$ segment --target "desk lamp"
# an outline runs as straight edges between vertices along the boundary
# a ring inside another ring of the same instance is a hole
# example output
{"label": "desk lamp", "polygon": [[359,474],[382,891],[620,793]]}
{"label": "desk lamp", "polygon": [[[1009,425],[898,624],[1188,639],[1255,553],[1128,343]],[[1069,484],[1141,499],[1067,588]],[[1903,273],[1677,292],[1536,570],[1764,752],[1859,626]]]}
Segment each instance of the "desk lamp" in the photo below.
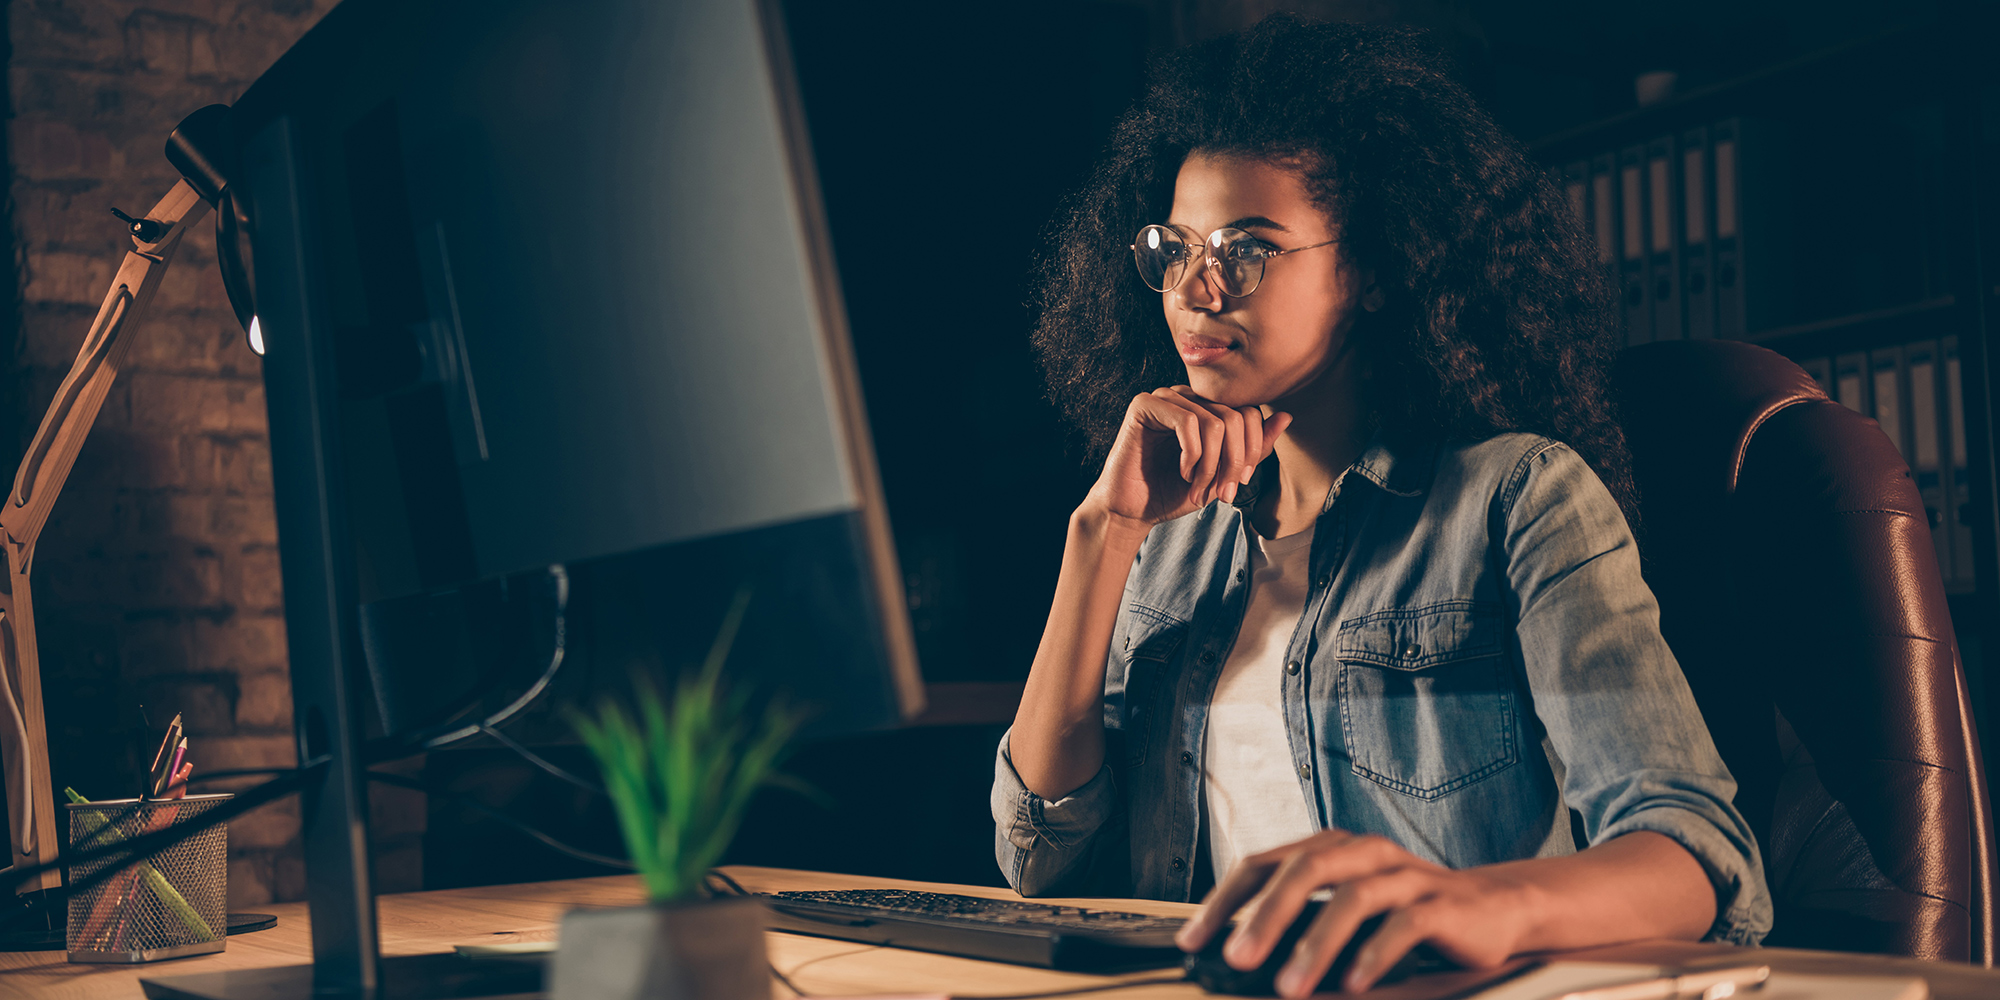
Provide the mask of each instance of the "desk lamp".
{"label": "desk lamp", "polygon": [[[36,542],[132,344],[133,336],[185,234],[212,209],[218,209],[218,251],[231,301],[255,351],[262,353],[260,334],[249,301],[225,167],[228,143],[228,107],[214,104],[187,117],[168,138],[167,155],[183,176],[156,205],[137,218],[112,209],[126,224],[132,242],[72,365],[30,444],[0,514],[0,558],[6,565],[0,580],[0,762],[4,762],[11,871],[55,862],[61,841],[51,783],[30,583]],[[16,881],[13,890],[24,895],[61,886],[60,872],[48,870]],[[25,941],[21,944],[61,947],[60,939]],[[47,939],[45,930],[29,936]]]}

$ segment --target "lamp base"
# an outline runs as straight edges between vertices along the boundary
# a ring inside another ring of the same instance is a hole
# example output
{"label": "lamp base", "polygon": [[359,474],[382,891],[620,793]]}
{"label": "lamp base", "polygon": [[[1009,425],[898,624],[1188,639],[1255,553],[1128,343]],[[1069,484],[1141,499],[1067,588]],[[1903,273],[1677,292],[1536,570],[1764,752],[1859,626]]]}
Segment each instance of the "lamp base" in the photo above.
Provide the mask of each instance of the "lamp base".
{"label": "lamp base", "polygon": [[[49,951],[62,951],[66,949],[66,912],[57,909],[53,927],[19,929],[0,932],[0,952]],[[270,914],[252,913],[229,913],[227,917],[227,934],[233,936],[267,929],[275,925],[276,917]]]}
{"label": "lamp base", "polygon": [[66,947],[66,928],[60,925],[53,928],[35,928],[11,930],[0,933],[0,952],[55,951],[63,951]]}
{"label": "lamp base", "polygon": [[458,1000],[464,998],[539,995],[543,988],[543,963],[540,956],[500,958],[466,958],[451,954],[388,957],[381,960],[383,985],[372,997],[316,991],[312,965],[243,969],[140,980],[148,1000],[295,1000],[302,997],[330,1000],[335,997],[354,1000]]}
{"label": "lamp base", "polygon": [[[68,913],[57,909],[53,928],[25,928],[0,933],[0,952],[59,952],[70,945],[63,918],[68,918]],[[230,936],[249,934],[254,930],[269,930],[278,923],[278,918],[269,914],[230,914]]]}

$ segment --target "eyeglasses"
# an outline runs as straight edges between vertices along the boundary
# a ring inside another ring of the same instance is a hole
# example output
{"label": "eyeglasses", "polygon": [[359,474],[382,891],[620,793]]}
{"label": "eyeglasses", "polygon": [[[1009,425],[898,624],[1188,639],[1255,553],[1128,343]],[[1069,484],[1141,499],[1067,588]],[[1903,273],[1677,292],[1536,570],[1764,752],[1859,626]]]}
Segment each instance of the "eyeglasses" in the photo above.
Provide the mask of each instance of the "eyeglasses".
{"label": "eyeglasses", "polygon": [[1167,292],[1179,286],[1191,271],[1190,266],[1206,256],[1206,266],[1215,268],[1221,280],[1222,291],[1231,298],[1251,295],[1261,283],[1267,261],[1275,257],[1338,243],[1338,239],[1287,249],[1277,248],[1239,229],[1223,228],[1212,232],[1205,242],[1189,242],[1181,229],[1162,225],[1148,225],[1141,230],[1131,247],[1139,274],[1148,286],[1156,291]]}

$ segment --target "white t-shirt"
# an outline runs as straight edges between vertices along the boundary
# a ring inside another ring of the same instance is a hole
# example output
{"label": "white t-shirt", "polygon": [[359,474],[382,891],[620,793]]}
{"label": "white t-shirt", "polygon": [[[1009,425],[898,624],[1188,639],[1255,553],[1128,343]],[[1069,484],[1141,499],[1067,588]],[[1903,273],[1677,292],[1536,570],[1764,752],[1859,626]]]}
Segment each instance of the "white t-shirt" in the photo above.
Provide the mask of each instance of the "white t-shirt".
{"label": "white t-shirt", "polygon": [[1208,844],[1217,883],[1245,856],[1300,840],[1319,830],[1293,761],[1282,706],[1283,660],[1301,617],[1308,591],[1309,558],[1314,529],[1309,529],[1283,538],[1265,539],[1251,531],[1249,601],[1239,635],[1217,682],[1208,712],[1202,761]]}

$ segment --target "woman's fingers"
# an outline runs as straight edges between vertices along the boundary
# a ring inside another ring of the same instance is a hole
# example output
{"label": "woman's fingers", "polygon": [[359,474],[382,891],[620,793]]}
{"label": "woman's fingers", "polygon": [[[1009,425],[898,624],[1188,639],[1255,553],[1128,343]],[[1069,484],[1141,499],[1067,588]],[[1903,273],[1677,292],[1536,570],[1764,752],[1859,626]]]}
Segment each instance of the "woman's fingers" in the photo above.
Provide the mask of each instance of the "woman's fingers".
{"label": "woman's fingers", "polygon": [[1267,419],[1259,406],[1230,407],[1201,397],[1188,386],[1173,386],[1172,390],[1194,403],[1205,408],[1224,421],[1226,439],[1225,452],[1218,470],[1216,497],[1233,502],[1239,486],[1248,484],[1257,468],[1270,454],[1278,437],[1291,422],[1290,414],[1275,413]]}
{"label": "woman's fingers", "polygon": [[1198,506],[1210,499],[1209,489],[1213,483],[1224,454],[1226,427],[1222,421],[1184,386],[1177,386],[1155,390],[1154,396],[1188,414],[1192,419],[1198,438],[1198,446],[1191,455],[1184,444],[1181,465],[1183,478],[1190,484],[1190,499]]}
{"label": "woman's fingers", "polygon": [[1302,911],[1309,897],[1327,884],[1311,874],[1316,864],[1316,850],[1301,850],[1290,854],[1278,865],[1256,895],[1244,906],[1235,930],[1224,947],[1223,958],[1232,967],[1246,971],[1257,967],[1269,956],[1279,940]]}
{"label": "woman's fingers", "polygon": [[1218,498],[1226,502],[1235,500],[1236,488],[1244,481],[1243,472],[1248,454],[1246,447],[1246,425],[1243,413],[1233,408],[1207,400],[1185,386],[1174,386],[1175,391],[1219,420],[1222,426],[1222,439],[1215,476],[1211,482],[1208,494],[1198,499],[1199,504]]}
{"label": "woman's fingers", "polygon": [[[1171,386],[1136,397],[1127,414],[1144,430],[1173,434],[1179,452],[1176,463],[1180,478],[1188,486],[1184,501],[1167,503],[1166,508],[1195,509],[1217,499],[1234,502],[1240,489],[1253,477],[1256,467],[1270,455],[1276,438],[1292,420],[1289,414],[1276,413],[1266,418],[1259,407],[1231,407],[1204,399],[1187,386]],[[1158,455],[1162,469],[1167,456]]]}
{"label": "woman's fingers", "polygon": [[1195,915],[1186,922],[1175,938],[1177,945],[1187,952],[1199,951],[1220,930],[1226,926],[1231,916],[1246,902],[1255,896],[1281,861],[1283,857],[1274,851],[1246,858],[1237,864],[1211,892]]}
{"label": "woman's fingers", "polygon": [[1434,900],[1404,906],[1391,913],[1358,951],[1341,985],[1342,989],[1351,992],[1364,991],[1375,983],[1407,953],[1439,932],[1446,907]]}
{"label": "woman's fingers", "polygon": [[1217,404],[1210,404],[1212,409],[1223,423],[1225,430],[1224,463],[1218,470],[1216,495],[1226,502],[1233,502],[1241,484],[1248,454],[1246,446],[1247,427],[1242,414],[1237,410]]}
{"label": "woman's fingers", "polygon": [[[1378,913],[1408,906],[1429,895],[1435,875],[1429,871],[1415,868],[1402,868],[1343,883],[1299,940],[1278,975],[1275,985],[1280,995],[1291,999],[1312,994],[1364,920]],[[1417,942],[1413,941],[1386,959],[1384,970]],[[1351,973],[1342,987],[1351,991],[1354,978]]]}
{"label": "woman's fingers", "polygon": [[1260,407],[1248,406],[1237,410],[1242,421],[1244,457],[1243,466],[1235,480],[1240,485],[1247,485],[1264,456],[1265,423]]}
{"label": "woman's fingers", "polygon": [[1323,888],[1337,887],[1336,900],[1348,883],[1381,873],[1405,868],[1436,869],[1385,838],[1375,835],[1356,835],[1329,829],[1282,851],[1290,851],[1248,905],[1223,955],[1232,966],[1243,969],[1255,968],[1270,953],[1312,894]]}
{"label": "woman's fingers", "polygon": [[1142,424],[1161,431],[1174,433],[1179,448],[1178,469],[1182,481],[1192,483],[1203,452],[1203,439],[1197,409],[1168,390],[1163,389],[1138,397],[1131,410]]}
{"label": "woman's fingers", "polygon": [[1274,412],[1270,417],[1265,418],[1262,426],[1263,440],[1260,451],[1257,456],[1257,463],[1260,464],[1264,458],[1268,457],[1277,440],[1289,426],[1293,419],[1291,414],[1284,412]]}

